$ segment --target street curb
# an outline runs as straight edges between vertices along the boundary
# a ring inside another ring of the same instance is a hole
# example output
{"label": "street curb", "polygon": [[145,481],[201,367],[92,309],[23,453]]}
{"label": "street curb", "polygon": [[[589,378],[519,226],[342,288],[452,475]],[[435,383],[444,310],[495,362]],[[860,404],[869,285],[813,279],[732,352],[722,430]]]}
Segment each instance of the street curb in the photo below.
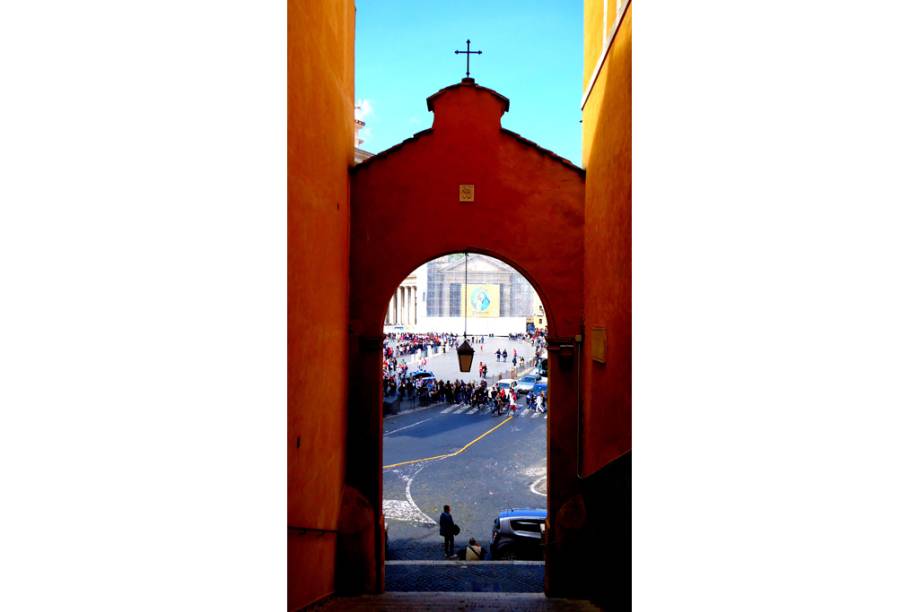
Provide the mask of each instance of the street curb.
{"label": "street curb", "polygon": [[430,404],[427,406],[422,406],[415,408],[403,411],[393,414],[384,416],[383,418],[384,420],[403,415],[414,413],[419,411],[426,410],[437,407],[446,405],[446,402],[439,402],[434,404]]}

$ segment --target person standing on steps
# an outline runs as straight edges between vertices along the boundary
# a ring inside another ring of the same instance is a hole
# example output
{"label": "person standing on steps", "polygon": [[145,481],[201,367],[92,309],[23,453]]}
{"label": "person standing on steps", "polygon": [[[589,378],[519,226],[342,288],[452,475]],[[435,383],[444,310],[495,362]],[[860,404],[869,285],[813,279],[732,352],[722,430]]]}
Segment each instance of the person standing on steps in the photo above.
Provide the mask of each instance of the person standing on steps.
{"label": "person standing on steps", "polygon": [[450,511],[450,505],[443,505],[443,511],[439,518],[440,530],[440,535],[444,538],[445,558],[451,558],[454,554],[454,548],[455,526]]}

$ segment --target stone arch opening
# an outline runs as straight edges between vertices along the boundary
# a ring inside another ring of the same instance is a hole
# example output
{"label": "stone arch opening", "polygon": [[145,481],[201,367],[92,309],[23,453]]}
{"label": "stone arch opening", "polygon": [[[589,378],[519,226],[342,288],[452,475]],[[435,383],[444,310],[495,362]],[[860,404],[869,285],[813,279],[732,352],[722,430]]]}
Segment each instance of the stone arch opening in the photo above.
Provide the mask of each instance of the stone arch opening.
{"label": "stone arch opening", "polygon": [[[547,497],[547,380],[534,374],[545,355],[545,328],[527,330],[541,296],[523,272],[504,259],[471,248],[465,253],[439,253],[425,262],[413,262],[407,275],[411,284],[426,279],[417,289],[427,291],[426,316],[407,328],[382,328],[386,334],[383,359],[383,512],[388,529],[387,570],[404,590],[416,578],[420,584],[447,578],[455,568],[450,563],[403,567],[403,561],[442,560],[446,552],[436,526],[442,503],[451,504],[454,519],[463,527],[453,551],[462,559],[471,536],[479,542],[483,560],[543,559],[539,540],[524,540],[504,531],[492,540],[492,527],[501,512],[509,508],[531,508],[538,519],[545,517]],[[529,566],[501,566],[502,576],[477,573],[477,584],[496,589],[509,569],[520,587],[541,591],[542,568]],[[459,373],[455,351],[465,328],[476,352],[471,373]],[[449,313],[450,298],[465,299],[467,318]],[[515,407],[487,393],[514,390]],[[489,303],[477,312],[471,307],[480,289]],[[502,348],[509,353],[502,360],[493,353]],[[455,295],[440,290],[440,286],[456,288]]]}
{"label": "stone arch opening", "polygon": [[[389,572],[405,588],[405,582],[422,584],[443,579],[457,570],[450,563],[403,567],[403,561],[444,559],[443,541],[437,534],[438,504],[449,503],[464,532],[456,538],[455,551],[461,559],[471,536],[480,542],[485,562],[514,558],[534,560],[545,559],[539,546],[502,534],[492,542],[492,525],[502,512],[510,508],[533,509],[535,517],[544,518],[548,508],[549,414],[552,384],[547,386],[538,406],[522,393],[515,394],[517,406],[512,417],[510,407],[458,397],[446,396],[433,408],[415,396],[396,399],[387,392],[388,380],[384,372],[382,444],[383,448],[382,483],[383,495],[381,511],[387,531],[383,582]],[[509,340],[506,333],[525,334],[527,317],[519,316],[521,311],[508,307],[504,332],[492,338],[480,324],[489,320],[469,317],[468,335],[476,350],[474,365],[483,360],[490,368],[485,387],[495,387],[499,381],[531,375],[547,356],[544,329],[538,338],[539,354],[525,338]],[[458,259],[447,267],[460,268],[466,263],[462,255],[482,255],[504,265],[524,280],[530,291],[543,304],[550,331],[555,313],[528,272],[492,250],[472,246],[459,253],[440,251],[425,261],[391,262],[403,276],[417,275],[419,267],[455,254]],[[484,571],[476,580],[476,590],[497,588],[501,580],[512,579],[520,589],[543,590],[541,567],[525,565],[501,566],[501,577],[490,577]],[[470,380],[481,385],[479,376],[459,374],[454,348],[445,355],[433,356],[425,350],[427,364],[409,354],[405,365],[409,380],[415,372],[433,372],[439,380],[443,371],[449,372],[447,380]],[[447,446],[438,449],[448,456],[406,452],[419,447],[413,442],[420,437],[437,444],[446,439]],[[491,280],[479,265],[468,279],[469,289]],[[400,330],[407,333],[444,330],[435,317],[420,328]],[[513,352],[500,363],[490,357],[497,346]],[[409,410],[409,415],[390,414],[395,402]],[[462,340],[462,328],[447,327]],[[532,317],[534,302],[531,298],[527,316]],[[431,489],[442,492],[442,498],[432,495]],[[479,342],[487,345],[483,356]],[[512,519],[502,519],[505,529]],[[497,469],[488,460],[497,458]]]}

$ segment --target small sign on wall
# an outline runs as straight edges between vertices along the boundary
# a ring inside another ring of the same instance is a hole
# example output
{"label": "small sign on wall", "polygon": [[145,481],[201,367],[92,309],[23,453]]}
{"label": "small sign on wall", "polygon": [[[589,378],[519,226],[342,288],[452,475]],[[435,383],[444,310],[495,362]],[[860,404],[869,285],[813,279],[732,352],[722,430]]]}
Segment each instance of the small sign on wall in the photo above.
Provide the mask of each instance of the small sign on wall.
{"label": "small sign on wall", "polygon": [[459,202],[474,202],[474,185],[470,184],[460,184],[459,187]]}
{"label": "small sign on wall", "polygon": [[606,330],[602,327],[594,327],[591,331],[591,356],[594,361],[601,363],[606,363],[605,357],[606,353]]}

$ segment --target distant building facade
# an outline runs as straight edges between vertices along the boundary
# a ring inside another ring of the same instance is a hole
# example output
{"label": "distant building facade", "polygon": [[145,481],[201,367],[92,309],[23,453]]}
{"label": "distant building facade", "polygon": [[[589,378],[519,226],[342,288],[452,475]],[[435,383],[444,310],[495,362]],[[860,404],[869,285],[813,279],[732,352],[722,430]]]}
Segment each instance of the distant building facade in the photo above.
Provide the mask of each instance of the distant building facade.
{"label": "distant building facade", "polygon": [[545,332],[547,329],[547,320],[544,307],[535,290],[533,293],[533,301],[532,314],[527,320],[527,325],[528,329],[532,326],[533,330],[541,331]]}
{"label": "distant building facade", "polygon": [[526,279],[514,268],[496,259],[478,254],[470,254],[468,260],[468,286],[466,261],[464,254],[451,254],[426,263],[413,272],[401,283],[389,304],[384,331],[453,332],[462,333],[465,327],[469,334],[492,334],[524,333],[534,310],[534,301],[539,301],[535,291]]}
{"label": "distant building facade", "polygon": [[355,138],[354,149],[354,159],[355,163],[359,163],[373,156],[374,154],[360,148],[360,146],[365,141],[359,137],[359,131],[366,125],[364,121],[357,119],[354,120],[355,126],[355,130],[354,134]]}
{"label": "distant building facade", "polygon": [[425,264],[411,273],[400,284],[389,303],[384,324],[384,332],[389,333],[401,331],[415,331],[419,329],[419,316],[424,319],[423,294],[424,282],[419,283],[419,279],[425,279]]}

